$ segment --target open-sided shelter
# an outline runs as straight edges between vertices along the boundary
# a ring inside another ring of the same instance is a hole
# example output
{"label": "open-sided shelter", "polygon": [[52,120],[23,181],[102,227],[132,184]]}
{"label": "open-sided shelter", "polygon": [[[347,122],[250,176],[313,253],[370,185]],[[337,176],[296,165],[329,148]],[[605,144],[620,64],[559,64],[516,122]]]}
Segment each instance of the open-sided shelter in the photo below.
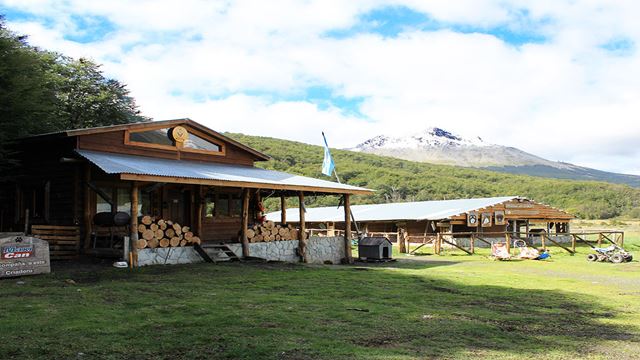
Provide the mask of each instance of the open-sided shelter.
{"label": "open-sided shelter", "polygon": [[[506,233],[518,236],[536,231],[554,232],[558,234],[565,234],[569,232],[569,221],[575,217],[566,212],[522,197],[508,196],[502,197],[463,199],[363,205],[352,205],[351,210],[360,230],[364,234],[389,236],[395,234],[397,238],[401,237],[410,242],[421,242],[433,240],[438,234],[461,237],[468,237],[472,234],[489,237],[504,237]],[[346,225],[340,216],[341,209],[336,207],[321,207],[317,208],[308,208],[304,217],[311,227],[317,229],[325,229],[329,233],[344,230]],[[267,214],[268,219],[280,217],[280,212]],[[290,222],[297,222],[295,209],[293,217],[289,217]]]}
{"label": "open-sided shelter", "polygon": [[[30,230],[34,226],[54,238],[56,233],[75,228],[79,241],[75,248],[65,248],[65,252],[129,257],[130,248],[133,255],[150,244],[161,247],[153,239],[141,238],[142,233],[155,225],[153,238],[164,236],[156,231],[170,224],[181,224],[170,235],[182,239],[168,246],[184,243],[186,232],[205,243],[240,243],[243,256],[251,256],[247,234],[253,223],[259,222],[263,216],[261,200],[266,195],[281,197],[283,205],[286,197],[297,197],[302,205],[305,195],[341,195],[348,207],[350,194],[370,194],[368,189],[258,168],[254,163],[269,160],[268,156],[189,119],[178,119],[63,131],[19,140],[15,148],[19,155],[20,162],[9,180],[0,184],[0,232]],[[130,214],[131,221],[117,231],[115,242],[112,228],[108,241],[99,241],[102,234],[96,221],[96,213]],[[297,252],[306,260],[305,216],[301,213],[302,220],[293,234],[301,234]],[[140,224],[139,219],[163,219],[161,224]],[[343,256],[351,259],[349,242],[344,242]],[[72,245],[75,238],[70,235],[66,245]]]}

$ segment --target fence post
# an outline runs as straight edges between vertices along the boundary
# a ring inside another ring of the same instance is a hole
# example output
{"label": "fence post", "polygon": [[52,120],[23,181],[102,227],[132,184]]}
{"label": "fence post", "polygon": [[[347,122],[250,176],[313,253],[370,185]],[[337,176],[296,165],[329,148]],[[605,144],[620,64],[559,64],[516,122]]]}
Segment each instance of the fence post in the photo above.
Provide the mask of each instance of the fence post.
{"label": "fence post", "polygon": [[439,232],[438,231],[436,239],[436,243],[434,247],[435,253],[438,255],[440,255],[441,241],[441,233]]}
{"label": "fence post", "polygon": [[574,234],[571,234],[572,240],[572,249],[575,253],[576,247],[576,238]]}
{"label": "fence post", "polygon": [[475,235],[473,234],[471,234],[470,241],[470,250],[472,254],[474,254],[475,248]]}
{"label": "fence post", "polygon": [[508,254],[511,254],[511,238],[509,233],[507,232],[505,233],[506,247]]}
{"label": "fence post", "polygon": [[597,243],[598,247],[601,247],[602,241],[602,233],[600,233],[599,232],[598,237]]}
{"label": "fence post", "polygon": [[540,237],[541,241],[541,245],[543,249],[544,250],[546,251],[547,250],[545,240],[545,235],[541,233]]}

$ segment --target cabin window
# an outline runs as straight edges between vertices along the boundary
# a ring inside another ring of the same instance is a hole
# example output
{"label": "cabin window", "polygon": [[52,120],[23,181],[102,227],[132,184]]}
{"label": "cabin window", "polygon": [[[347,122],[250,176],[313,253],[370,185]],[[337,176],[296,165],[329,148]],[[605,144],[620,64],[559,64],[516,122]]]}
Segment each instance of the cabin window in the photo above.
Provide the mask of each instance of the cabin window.
{"label": "cabin window", "polygon": [[219,217],[225,217],[229,216],[229,194],[218,194],[218,199],[216,211],[215,215]]}
{"label": "cabin window", "polygon": [[215,196],[211,195],[207,195],[205,198],[205,217],[210,218],[214,217],[215,213],[215,207],[216,203],[215,200]]}
{"label": "cabin window", "polygon": [[240,217],[242,213],[242,200],[239,195],[235,194],[234,193],[231,197],[230,202],[230,216],[235,217]]}
{"label": "cabin window", "polygon": [[[110,203],[104,198],[100,195],[96,193],[96,213],[107,212],[112,212],[112,208]],[[108,195],[112,195],[113,189],[109,187],[100,187],[100,189],[104,194]]]}
{"label": "cabin window", "polygon": [[133,142],[139,142],[149,144],[154,144],[170,146],[174,145],[173,141],[170,138],[168,132],[169,129],[158,129],[154,130],[135,132],[131,132],[129,135],[129,140]]}
{"label": "cabin window", "polygon": [[174,131],[175,128],[167,128],[148,130],[137,131],[135,130],[126,132],[125,139],[126,144],[169,150],[178,150],[188,152],[195,152],[221,155],[224,154],[223,146],[205,138],[205,135],[195,131],[186,130],[186,135],[184,131],[180,133],[185,135],[179,143],[176,142]]}
{"label": "cabin window", "polygon": [[[117,212],[125,212],[130,213],[131,204],[130,195],[130,190],[125,188],[116,188],[116,200]],[[140,212],[141,208],[141,203],[137,206],[139,207],[138,212]]]}
{"label": "cabin window", "polygon": [[[103,186],[99,188],[105,195],[109,196],[113,203],[113,209],[110,203],[99,194],[96,194],[96,213],[103,212],[123,212],[129,214],[131,213],[130,187],[124,186]],[[138,198],[139,198],[138,211],[138,215],[151,215],[151,193],[139,191]]]}
{"label": "cabin window", "polygon": [[205,197],[205,217],[209,218],[220,217],[240,217],[242,209],[242,200],[239,194],[218,193],[210,192]]}
{"label": "cabin window", "polygon": [[189,149],[202,150],[216,152],[220,152],[221,148],[220,146],[202,138],[190,133],[188,140],[184,144],[184,148]]}

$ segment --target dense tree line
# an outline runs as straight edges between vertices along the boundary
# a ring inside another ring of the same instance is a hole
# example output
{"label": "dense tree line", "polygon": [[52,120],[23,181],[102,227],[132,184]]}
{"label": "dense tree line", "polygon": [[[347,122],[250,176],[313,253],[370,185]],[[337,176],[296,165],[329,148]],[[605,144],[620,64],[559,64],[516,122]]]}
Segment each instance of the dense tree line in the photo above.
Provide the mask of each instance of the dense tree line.
{"label": "dense tree line", "polygon": [[6,170],[14,161],[10,147],[11,141],[25,136],[69,129],[136,122],[148,120],[140,112],[125,85],[115,80],[107,78],[103,75],[99,64],[87,59],[74,59],[61,54],[36,48],[28,44],[27,38],[16,34],[6,27],[4,18],[0,16],[0,170]]}
{"label": "dense tree line", "polygon": [[[375,203],[501,196],[522,196],[566,210],[582,218],[603,219],[621,216],[639,217],[640,189],[628,186],[601,182],[589,181],[562,180],[522,175],[514,175],[469,168],[421,163],[374,155],[341,150],[331,150],[336,164],[336,169],[343,182],[376,190],[374,195],[363,197],[355,197],[354,203]],[[268,154],[274,159],[258,165],[266,168],[329,180],[329,178],[321,174],[323,151],[321,147],[277,139],[236,134],[226,134],[233,138]],[[337,205],[339,200],[335,197],[318,197],[309,199],[308,206],[324,206]],[[271,203],[272,209],[277,209],[277,202]],[[296,206],[295,201],[290,204]]]}

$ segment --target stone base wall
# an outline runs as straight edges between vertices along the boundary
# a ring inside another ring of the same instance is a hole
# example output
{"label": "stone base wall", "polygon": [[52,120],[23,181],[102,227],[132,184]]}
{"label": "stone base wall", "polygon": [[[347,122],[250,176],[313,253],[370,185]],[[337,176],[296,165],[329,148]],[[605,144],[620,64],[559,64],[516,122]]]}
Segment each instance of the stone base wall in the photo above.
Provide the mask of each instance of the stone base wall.
{"label": "stone base wall", "polygon": [[[158,248],[153,249],[147,248],[138,251],[138,266],[196,263],[204,261],[193,247],[186,247]],[[307,251],[310,263],[319,264],[329,263],[334,264],[340,264],[345,255],[344,242],[344,237],[311,237],[308,241]],[[250,256],[272,261],[295,262],[301,262],[298,253],[298,240],[290,240],[288,241],[280,241],[253,243],[249,244]],[[226,244],[238,257],[242,257],[242,247],[240,243]],[[214,260],[225,261],[224,257],[217,256],[213,249],[205,249]]]}
{"label": "stone base wall", "polygon": [[346,257],[345,250],[345,242],[344,237],[310,237],[307,250],[310,263],[326,263],[330,262],[333,264],[340,264],[342,260]]}
{"label": "stone base wall", "polygon": [[[311,237],[308,241],[307,251],[310,263],[321,264],[325,263],[340,264],[343,258],[345,258],[344,237]],[[249,255],[271,261],[300,262],[300,257],[298,254],[298,240],[288,240],[284,241],[262,242],[249,244]],[[242,257],[242,249],[241,244],[228,244],[229,248],[237,255]]]}
{"label": "stone base wall", "polygon": [[148,248],[142,249],[138,251],[138,265],[141,266],[156,265],[179,264],[183,264],[203,262],[203,260],[193,247],[189,246],[183,247],[153,248],[155,249]]}

